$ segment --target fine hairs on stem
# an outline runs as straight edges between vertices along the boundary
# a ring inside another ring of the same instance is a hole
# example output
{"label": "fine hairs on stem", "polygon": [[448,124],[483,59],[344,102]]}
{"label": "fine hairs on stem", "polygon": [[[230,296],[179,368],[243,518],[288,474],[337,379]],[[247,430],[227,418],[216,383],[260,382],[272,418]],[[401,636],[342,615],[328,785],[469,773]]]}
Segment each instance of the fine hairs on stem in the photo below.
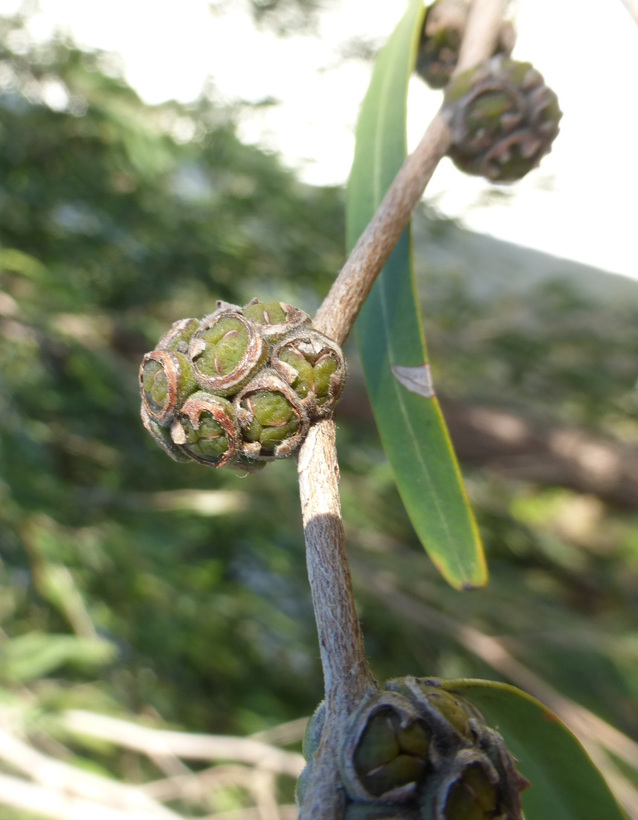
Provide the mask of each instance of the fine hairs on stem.
{"label": "fine hairs on stem", "polygon": [[[326,704],[325,726],[300,814],[301,820],[340,820],[343,814],[343,796],[338,788],[339,778],[337,762],[343,728],[358,701],[375,686],[365,655],[363,639],[357,616],[350,573],[345,550],[345,540],[338,486],[339,477],[334,420],[323,420],[314,425],[299,451],[298,468],[308,572],[323,668]],[[371,221],[357,243],[316,315],[313,326],[341,344],[345,342],[363,304],[417,205],[437,165],[448,149],[450,134],[445,120],[440,111],[430,124],[415,151],[407,158]],[[508,0],[474,0],[463,40],[457,73],[490,58],[503,18]]]}

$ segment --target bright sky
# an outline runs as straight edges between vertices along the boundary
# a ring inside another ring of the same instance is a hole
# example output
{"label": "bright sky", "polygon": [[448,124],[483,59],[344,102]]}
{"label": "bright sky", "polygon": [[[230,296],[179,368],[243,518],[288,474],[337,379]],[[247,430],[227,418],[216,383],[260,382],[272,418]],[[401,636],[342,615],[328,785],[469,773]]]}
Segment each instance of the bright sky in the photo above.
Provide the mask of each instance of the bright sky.
{"label": "bright sky", "polygon": [[[369,78],[369,66],[355,60],[344,64],[338,58],[338,46],[353,36],[385,38],[403,12],[403,0],[333,0],[333,9],[322,17],[319,37],[281,39],[251,27],[244,0],[181,0],[177,3],[154,0],[40,0],[41,13],[35,31],[44,38],[55,26],[69,30],[80,44],[119,52],[123,57],[127,79],[150,104],[173,98],[186,102],[197,97],[208,77],[224,98],[256,101],[275,96],[282,104],[261,110],[241,125],[241,138],[273,148],[309,182],[319,184],[345,183],[352,157],[354,121]],[[490,184],[461,174],[445,159],[427,190],[441,212],[459,218],[472,229],[638,279],[638,108],[636,90],[638,75],[638,27],[620,0],[512,0],[519,40],[513,56],[532,61],[557,93],[564,115],[555,148],[536,171],[506,191],[512,195],[499,203],[481,205]],[[440,96],[415,81],[411,96],[411,138],[415,143],[440,103]],[[20,0],[0,0],[0,14],[14,11]]]}

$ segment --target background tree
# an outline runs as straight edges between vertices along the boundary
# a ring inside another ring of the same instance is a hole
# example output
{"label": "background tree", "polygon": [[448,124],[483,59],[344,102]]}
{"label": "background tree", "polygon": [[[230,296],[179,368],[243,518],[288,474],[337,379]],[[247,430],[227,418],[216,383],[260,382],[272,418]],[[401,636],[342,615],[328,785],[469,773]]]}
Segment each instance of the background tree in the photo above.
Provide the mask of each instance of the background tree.
{"label": "background tree", "polygon": [[[143,434],[138,421],[136,374],[139,358],[177,316],[198,315],[208,301],[275,295],[313,311],[343,259],[341,193],[303,187],[271,157],[239,143],[232,128],[240,113],[213,105],[145,107],[119,77],[105,73],[105,55],[81,53],[70,42],[30,45],[21,20],[4,20],[0,64],[0,223],[3,512],[0,533],[3,723],[47,752],[72,761],[78,758],[131,783],[157,772],[149,762],[111,746],[86,744],[64,729],[63,710],[79,707],[202,731],[249,733],[309,713],[321,697],[321,680],[301,545],[294,467],[283,463],[248,481],[170,463]],[[369,418],[352,349],[353,374],[340,418],[340,452],[344,508],[368,653],[380,679],[421,668],[424,673],[495,677],[492,654],[467,635],[496,634],[504,647],[549,684],[636,737],[636,652],[632,635],[636,585],[635,320],[634,284],[602,303],[599,289],[557,276],[501,295],[476,296],[459,266],[426,273],[429,337],[439,390],[450,402],[452,425],[489,553],[492,576],[491,590],[463,597],[446,588],[427,564],[404,513]],[[455,225],[421,215],[419,248],[463,247],[469,240]],[[217,791],[215,810],[249,802],[244,790]],[[282,802],[291,802],[291,780],[283,785]]]}

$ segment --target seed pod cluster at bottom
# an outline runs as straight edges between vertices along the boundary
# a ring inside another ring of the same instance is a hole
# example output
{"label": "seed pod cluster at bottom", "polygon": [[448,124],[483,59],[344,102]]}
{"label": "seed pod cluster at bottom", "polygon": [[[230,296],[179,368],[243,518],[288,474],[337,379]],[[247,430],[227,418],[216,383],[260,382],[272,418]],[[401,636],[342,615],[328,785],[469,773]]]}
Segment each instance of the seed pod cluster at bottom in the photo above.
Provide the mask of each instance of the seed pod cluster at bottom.
{"label": "seed pod cluster at bottom", "polygon": [[[481,713],[465,697],[444,690],[437,679],[408,677],[388,681],[384,688],[363,700],[344,731],[339,763],[342,786],[347,796],[344,820],[500,820],[523,820],[520,792],[530,784],[516,769],[516,763],[500,734],[487,725]],[[309,727],[304,750],[308,764],[302,775],[298,798],[301,805],[311,781],[314,752],[318,749],[326,711],[319,707]]]}
{"label": "seed pod cluster at bottom", "polygon": [[176,461],[195,461],[211,467],[233,466],[245,472],[255,471],[269,462],[296,452],[313,423],[332,414],[343,390],[346,371],[345,362],[340,346],[313,328],[308,314],[283,302],[263,303],[253,300],[244,307],[218,301],[216,311],[200,320],[191,318],[178,321],[160,340],[155,349],[145,355],[140,368],[141,414],[144,425],[161,447]]}

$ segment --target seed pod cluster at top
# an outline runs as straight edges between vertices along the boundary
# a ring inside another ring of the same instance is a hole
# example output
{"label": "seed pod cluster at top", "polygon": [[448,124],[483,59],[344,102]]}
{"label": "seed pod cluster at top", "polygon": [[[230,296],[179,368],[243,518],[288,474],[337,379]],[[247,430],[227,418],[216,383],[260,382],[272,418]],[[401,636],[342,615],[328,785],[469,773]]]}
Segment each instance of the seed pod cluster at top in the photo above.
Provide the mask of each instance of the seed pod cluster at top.
{"label": "seed pod cluster at top", "polygon": [[[469,0],[438,0],[427,8],[417,56],[416,72],[431,89],[443,89],[449,82],[458,62],[461,43],[465,30],[470,9]],[[494,55],[499,54],[509,55],[514,47],[515,39],[514,29],[511,23],[503,22],[494,49]]]}
{"label": "seed pod cluster at top", "polygon": [[332,414],[343,390],[346,370],[344,357],[338,345],[313,328],[308,314],[283,302],[261,303],[255,299],[243,307],[219,301],[216,310],[201,320],[190,318],[177,321],[153,350],[145,355],[140,368],[141,414],[144,425],[162,448],[176,461],[195,461],[213,467],[232,465],[246,472],[258,469],[270,461],[288,456],[297,450],[313,423]]}
{"label": "seed pod cluster at top", "polygon": [[550,151],[552,143],[559,131],[558,125],[562,116],[556,95],[544,83],[542,75],[527,62],[518,62],[502,56],[497,56],[478,67],[457,75],[446,89],[443,109],[451,130],[451,142],[448,154],[458,168],[469,174],[483,176],[493,182],[512,182],[520,179],[540,162],[541,158]]}
{"label": "seed pod cluster at top", "polygon": [[[345,729],[339,762],[342,787],[347,795],[345,820],[493,820],[523,820],[520,792],[530,784],[516,769],[516,761],[508,750],[501,735],[487,725],[481,713],[463,696],[445,690],[437,679],[408,677],[388,681],[384,689],[373,694],[363,701]],[[311,781],[313,752],[318,748],[325,715],[319,708],[307,732],[313,742],[304,744],[304,753],[309,763],[301,778],[302,789],[297,795],[301,803]]]}

